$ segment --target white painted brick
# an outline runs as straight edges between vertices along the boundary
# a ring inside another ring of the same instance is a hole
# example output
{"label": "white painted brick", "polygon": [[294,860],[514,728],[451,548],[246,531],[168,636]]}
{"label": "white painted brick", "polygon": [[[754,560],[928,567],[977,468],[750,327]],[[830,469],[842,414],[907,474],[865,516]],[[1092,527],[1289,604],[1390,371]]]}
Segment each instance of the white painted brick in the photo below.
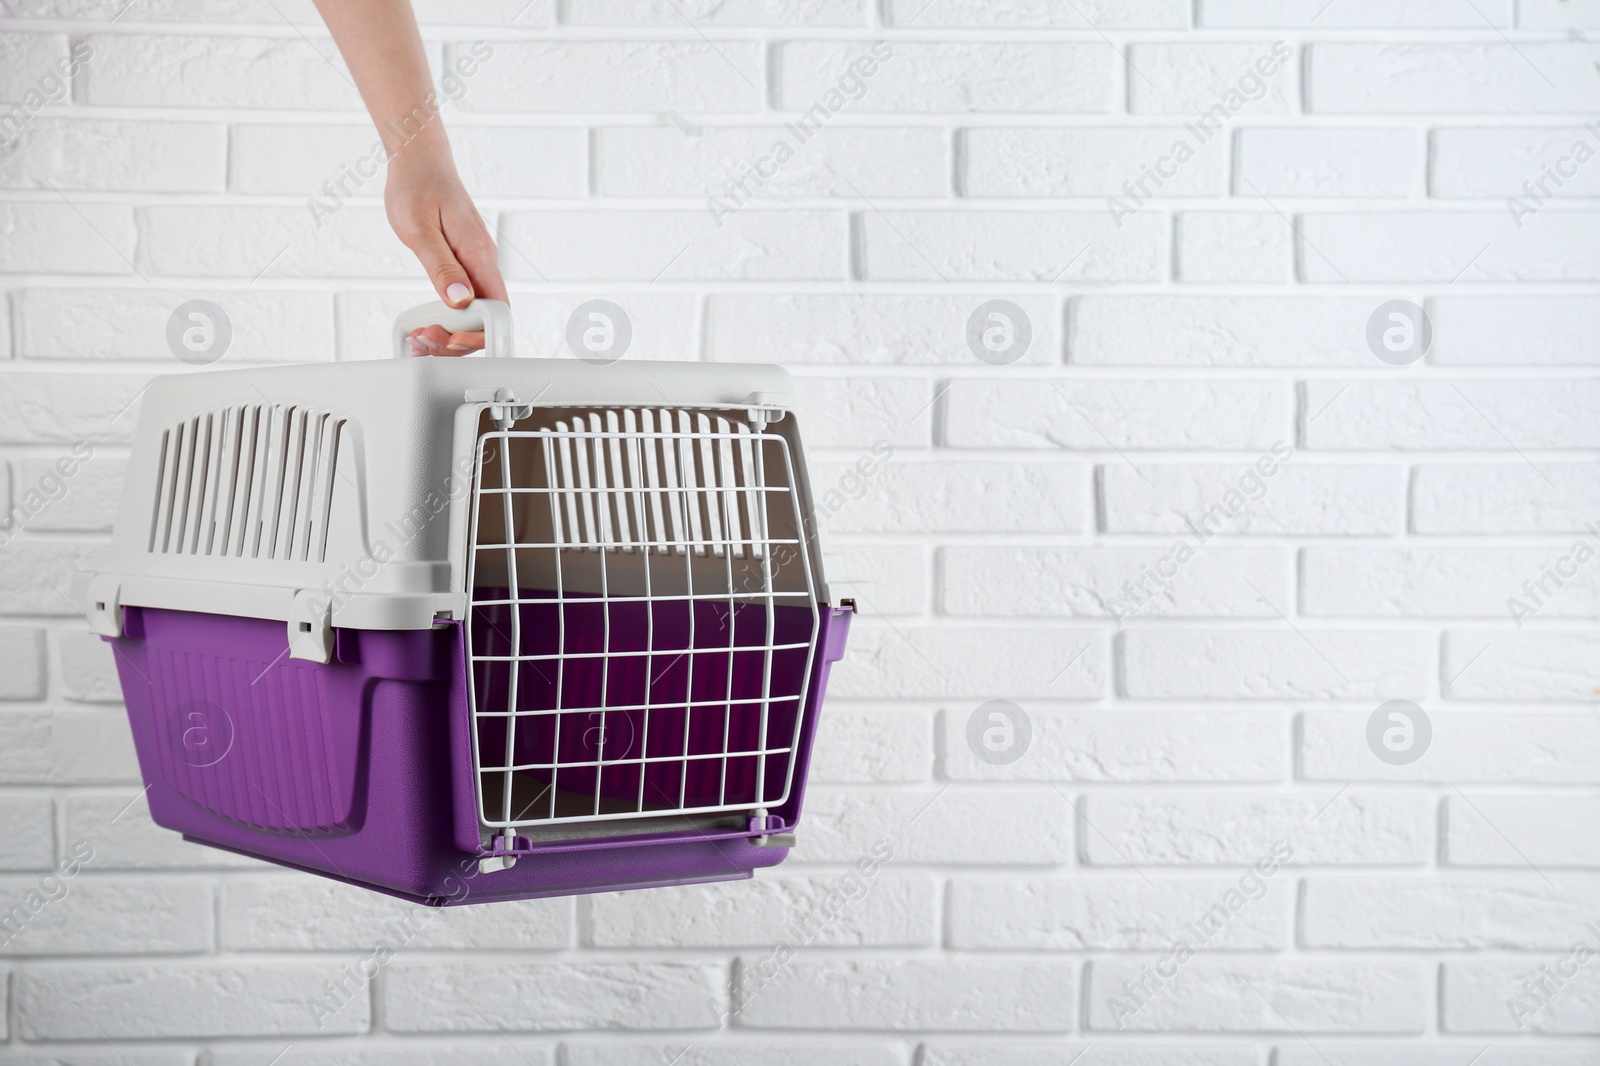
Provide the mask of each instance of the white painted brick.
{"label": "white painted brick", "polygon": [[280,1056],[274,1066],[456,1066],[468,1055],[474,1064],[486,1066],[556,1066],[556,1048],[502,1036],[479,1042],[470,1042],[457,1038],[447,1043],[411,1038],[402,1042],[374,1041],[366,1046],[344,1042],[314,1042],[310,1044],[273,1045],[217,1044],[207,1048],[205,1066],[258,1066],[271,1061],[274,1055]]}
{"label": "white painted brick", "polygon": [[[738,1012],[739,1025],[752,1028],[827,1029],[885,1031],[925,1029],[1015,1032],[1069,1030],[1074,1024],[1077,964],[1067,960],[995,961],[949,957],[888,960],[794,960],[765,982],[753,974],[748,980],[759,987]],[[765,960],[755,957],[740,959],[741,973],[753,973]]]}
{"label": "white painted brick", "polygon": [[220,362],[223,367],[240,362],[308,361],[327,349],[333,329],[333,303],[324,293],[201,289],[155,289],[144,286],[136,288],[26,289],[19,295],[20,354],[33,359],[136,360],[167,363],[175,370],[185,370],[166,343],[166,325],[178,306],[192,299],[208,299],[223,309],[232,330],[232,342]]}
{"label": "white painted brick", "polygon": [[53,806],[51,800],[43,796],[0,794],[0,823],[6,827],[6,832],[0,835],[0,868],[11,870],[42,870],[52,867],[54,860]]}
{"label": "white painted brick", "polygon": [[1227,1043],[1180,1047],[1174,1044],[1077,1043],[1054,1040],[1043,1042],[987,1039],[981,1043],[957,1038],[937,1038],[923,1042],[923,1066],[1057,1066],[1077,1055],[1086,1066],[1258,1066],[1259,1058],[1254,1048]]}
{"label": "white painted brick", "polygon": [[1379,699],[1417,697],[1426,693],[1433,638],[1425,632],[1316,629],[1302,625],[1295,629],[1245,630],[1131,630],[1123,634],[1123,687],[1134,698],[1244,699]]}
{"label": "white painted brick", "polygon": [[[660,293],[610,292],[603,290],[570,294],[541,294],[536,298],[514,295],[511,300],[515,324],[514,349],[518,357],[574,358],[566,336],[568,323],[582,305],[593,299],[606,299],[621,307],[631,326],[632,339],[624,358],[693,360],[695,356],[696,305],[693,296]],[[425,298],[421,292],[343,293],[337,299],[339,355],[342,360],[394,358],[391,329],[397,315]]]}
{"label": "white painted brick", "polygon": [[[1134,381],[1085,381],[1007,378],[953,380],[943,394],[945,445],[960,448],[1037,448],[1071,450],[1122,449],[1266,449],[1275,441],[1292,439],[1294,401],[1288,383],[1232,380]],[[1190,408],[1189,417],[1173,419],[1172,411]]]}
{"label": "white painted brick", "polygon": [[1064,711],[1024,706],[1032,730],[1026,754],[1012,764],[996,765],[977,759],[966,738],[969,719],[983,707],[947,709],[943,716],[944,775],[955,780],[1136,781],[1281,781],[1287,778],[1291,761],[1288,742],[1277,713],[1240,710],[1211,713],[1188,709],[1180,711]]}
{"label": "white painted brick", "polygon": [[[1574,961],[1561,962],[1571,954],[1570,945],[1558,953],[1518,960],[1445,962],[1441,968],[1442,1005],[1440,1029],[1452,1033],[1488,1033],[1600,1035],[1600,982],[1594,981],[1592,959],[1579,965],[1577,979],[1566,979],[1559,986],[1546,974],[1555,973],[1558,962],[1570,969]],[[1573,935],[1593,946],[1593,935],[1576,928]],[[1527,1013],[1512,1014],[1512,999]],[[1541,980],[1546,982],[1543,991],[1531,994]]]}
{"label": "white painted brick", "polygon": [[[1270,961],[1199,958],[1183,966],[1136,1011],[1123,983],[1136,983],[1146,974],[1139,962],[1095,962],[1090,965],[1088,1025],[1093,1028],[1175,1032],[1322,1033],[1422,1033],[1431,1009],[1426,971],[1419,963],[1379,961]],[[1133,1012],[1130,1017],[1113,1006],[1113,999]]]}
{"label": "white painted brick", "polygon": [[[1552,211],[1526,223],[1520,233],[1504,210],[1482,212],[1415,212],[1323,214],[1306,215],[1300,222],[1299,258],[1303,280],[1316,282],[1409,281],[1463,282],[1582,281],[1600,279],[1600,211]],[[1539,226],[1538,239],[1532,239],[1533,226]]]}
{"label": "white painted brick", "polygon": [[63,681],[63,694],[69,699],[79,702],[121,703],[123,698],[112,649],[96,633],[73,627],[58,632],[57,647]]}
{"label": "white painted brick", "polygon": [[[963,130],[964,152],[963,192],[970,197],[1116,197],[1128,200],[1180,196],[1220,196],[1226,192],[1228,161],[1226,139],[1215,138],[1196,148],[1193,139],[1178,127],[1007,128],[998,127]],[[1195,157],[1179,165],[1175,160],[1190,151]],[[1161,170],[1175,169],[1175,175],[1163,176]],[[1184,150],[1174,152],[1180,141]]]}
{"label": "white painted brick", "polygon": [[1545,795],[1470,795],[1462,793],[1446,797],[1444,815],[1444,859],[1453,866],[1505,866],[1536,876],[1540,867],[1600,867],[1600,796],[1553,793]]}
{"label": "white painted brick", "polygon": [[[1521,548],[1384,548],[1305,548],[1301,558],[1302,612],[1309,616],[1352,617],[1472,617],[1509,618],[1508,598],[1516,597],[1534,606],[1522,584],[1532,581],[1540,598],[1549,597],[1539,609],[1539,618],[1600,617],[1600,566],[1584,568],[1575,561],[1571,545]],[[1574,576],[1546,578],[1545,569],[1559,566],[1576,570]],[[1597,546],[1585,540],[1585,549],[1592,554]],[[1546,580],[1542,593],[1537,589],[1542,577]]]}
{"label": "white painted brick", "polygon": [[825,558],[825,573],[835,599],[852,598],[871,604],[872,613],[888,616],[921,615],[927,606],[930,566],[920,545],[884,545],[840,544],[830,539]]}
{"label": "white painted brick", "polygon": [[[232,188],[237,192],[328,198],[322,187],[328,181],[359,196],[382,197],[385,174],[376,131],[369,125],[275,124],[244,124],[233,128],[229,164]],[[453,123],[449,133],[452,150],[464,187],[475,196],[491,198],[581,197],[585,191],[586,147],[582,129],[523,127],[489,127]],[[360,172],[377,168],[370,178]]]}
{"label": "white painted brick", "polygon": [[1177,219],[1177,278],[1187,282],[1284,282],[1289,277],[1292,254],[1292,236],[1288,222],[1274,212],[1206,212],[1183,212]]}
{"label": "white painted brick", "polygon": [[421,265],[394,235],[381,208],[349,206],[319,221],[304,207],[211,205],[158,205],[143,209],[142,269],[146,274],[247,279],[376,277],[413,280],[421,287],[427,284]]}
{"label": "white painted brick", "polygon": [[881,869],[869,880],[852,869],[839,874],[804,877],[758,875],[756,880],[642,892],[600,894],[590,898],[589,917],[592,941],[596,946],[618,948],[761,948],[783,943],[797,949],[807,947],[932,947],[936,940],[936,883],[929,875],[898,875]]}
{"label": "white painted brick", "polygon": [[94,59],[84,67],[83,86],[75,95],[83,103],[116,107],[125,106],[360,110],[360,98],[331,39],[312,40],[299,35],[266,37],[127,34],[97,34],[87,38],[94,49]]}
{"label": "white painted brick", "polygon": [[1321,1041],[1319,1048],[1301,1043],[1278,1046],[1273,1066],[1457,1066],[1477,1053],[1481,1056],[1476,1066],[1589,1066],[1592,1050],[1582,1046],[1559,1046],[1505,1045],[1485,1047],[1482,1041],[1469,1045],[1442,1041],[1436,1044],[1423,1045],[1415,1042],[1400,1044],[1363,1043],[1337,1047]]}
{"label": "white painted brick", "polygon": [[926,379],[900,377],[795,377],[793,396],[796,413],[801,417],[808,447],[868,449],[882,441],[896,448],[922,448],[931,444],[935,390]]}
{"label": "white painted brick", "polygon": [[17,933],[0,946],[0,955],[122,955],[206,953],[212,945],[212,895],[209,885],[192,878],[159,878],[104,877],[94,873],[92,857],[70,879],[58,876],[44,887],[38,878],[0,877],[0,907],[18,907],[34,891],[50,901],[30,916]]}
{"label": "white painted brick", "polygon": [[565,112],[749,112],[761,110],[762,59],[756,41],[584,41],[496,42],[492,58],[484,62],[459,104],[464,110],[488,112],[556,113]]}
{"label": "white painted brick", "polygon": [[[809,464],[813,493],[819,501],[819,520],[830,532],[1072,532],[1084,528],[1089,480],[1082,466],[1056,463],[990,462],[918,462],[896,456],[874,464],[872,474],[863,476],[856,465],[817,460]],[[845,497],[840,503],[828,495],[836,489]]]}
{"label": "white painted brick", "polygon": [[726,965],[717,963],[638,962],[421,963],[401,960],[388,967],[381,996],[389,1030],[400,1032],[438,1031],[461,1032],[534,1031],[585,1029],[640,1029],[673,1030],[715,1029],[726,1004]]}
{"label": "white painted brick", "polygon": [[223,189],[226,169],[226,134],[224,126],[214,123],[84,119],[58,119],[40,116],[27,127],[21,148],[0,159],[0,186],[12,188],[169,192],[214,192]]}
{"label": "white painted brick", "polygon": [[125,205],[106,203],[70,203],[41,201],[0,203],[0,273],[66,273],[131,275],[135,241],[133,211]]}
{"label": "white painted brick", "polygon": [[694,26],[808,26],[859,27],[866,23],[866,0],[733,0],[690,0],[684,3],[662,0],[567,0],[563,8],[562,22],[571,25],[636,26],[659,26],[682,27],[686,21]]}
{"label": "white painted brick", "polygon": [[[1199,878],[1147,880],[1138,877],[1052,878],[956,878],[950,886],[950,947],[963,950],[1164,951],[1179,941],[1221,950],[1286,949],[1290,946],[1294,898],[1294,879],[1282,874],[1268,880],[1255,873],[1242,887],[1237,879]],[[1220,905],[1227,920],[1207,939],[1206,918]],[[1237,911],[1223,901],[1230,892],[1247,900]]]}
{"label": "white painted brick", "polygon": [[1332,534],[1357,535],[1399,533],[1403,525],[1404,471],[1397,466],[1320,464],[1295,457],[1279,468],[1271,478],[1262,479],[1254,465],[1138,463],[1137,468],[1122,462],[1107,465],[1101,470],[1106,531],[1187,533],[1191,545],[1200,535],[1196,529],[1222,535],[1255,534]]}
{"label": "white painted brick", "polygon": [[[1290,112],[1295,91],[1292,62],[1283,61],[1289,46],[1281,46],[1274,55],[1274,42],[1252,42],[1188,44],[1135,44],[1128,49],[1128,62],[1134,72],[1128,77],[1129,107],[1135,113],[1181,115],[1192,118],[1211,114],[1210,128],[1225,115],[1249,116]],[[1223,113],[1214,110],[1220,104]]]}
{"label": "white painted brick", "polygon": [[1304,429],[1307,448],[1404,450],[1436,448],[1499,450],[1508,449],[1572,449],[1600,447],[1600,426],[1590,415],[1600,398],[1600,378],[1440,381],[1350,381],[1318,380],[1304,383],[1306,408],[1318,414]]}
{"label": "white painted brick", "polygon": [[828,783],[895,783],[927,781],[933,762],[934,711],[874,706],[843,706],[830,696],[825,713],[820,717],[809,772],[810,781]]}
{"label": "white painted brick", "polygon": [[422,909],[406,902],[335,881],[301,876],[291,879],[233,879],[222,885],[219,904],[220,922],[219,945],[225,950],[260,951],[364,951],[382,943],[398,955],[408,951],[443,948],[539,950],[569,947],[575,935],[572,899],[521,900],[497,905]]}
{"label": "white painted brick", "polygon": [[29,700],[42,698],[45,693],[45,631],[37,627],[0,626],[0,700]]}
{"label": "white painted brick", "polygon": [[1152,296],[1086,296],[1073,300],[1068,348],[1070,362],[1091,365],[1231,366],[1277,366],[1372,365],[1372,356],[1365,343],[1365,326],[1374,306],[1370,299],[1277,297],[1176,297]]}
{"label": "white painted brick", "polygon": [[1341,949],[1514,950],[1551,950],[1568,948],[1593,916],[1592,906],[1598,886],[1593,878],[1576,880],[1565,876],[1561,884],[1548,883],[1531,870],[1512,877],[1480,877],[1372,878],[1308,877],[1303,894],[1303,931],[1305,947]]}
{"label": "white painted brick", "polygon": [[1371,794],[1325,788],[1309,795],[1184,793],[1090,795],[1083,803],[1085,825],[1084,850],[1089,863],[1111,866],[1172,866],[1249,865],[1267,856],[1280,841],[1293,848],[1291,864],[1388,865],[1421,865],[1434,854],[1434,812],[1427,797],[1415,794]]}
{"label": "white painted brick", "polygon": [[[982,365],[967,344],[967,320],[990,298],[981,294],[963,297],[876,293],[848,294],[715,294],[708,300],[706,357],[715,360],[864,365],[921,364]],[[1027,317],[1033,340],[1015,365],[1053,364],[1061,361],[1060,314],[1054,299],[1020,296],[1011,299]]]}
{"label": "white painted brick", "polygon": [[1307,109],[1327,113],[1395,114],[1428,113],[1592,113],[1600,100],[1600,86],[1592,78],[1592,64],[1600,52],[1600,46],[1583,43],[1514,42],[1499,40],[1481,43],[1318,42],[1310,47]]}
{"label": "white painted brick", "polygon": [[1421,28],[1482,29],[1486,26],[1511,26],[1512,0],[1412,0],[1400,5],[1379,0],[1343,0],[1330,6],[1325,0],[1198,0],[1197,23],[1203,27],[1232,28],[1314,28],[1318,29]]}
{"label": "white painted brick", "polygon": [[1371,709],[1357,712],[1310,710],[1303,713],[1300,725],[1300,772],[1303,779],[1327,781],[1396,780],[1503,783],[1600,784],[1600,720],[1590,712],[1482,711],[1450,713],[1430,704],[1423,707],[1433,730],[1425,755],[1411,765],[1397,766],[1374,757],[1365,734]]}
{"label": "white painted brick", "polygon": [[[1588,168],[1582,164],[1595,153],[1596,134],[1580,125],[1544,127],[1477,127],[1440,129],[1433,133],[1429,183],[1430,195],[1445,198],[1520,198],[1523,210],[1539,208],[1540,201],[1555,196],[1558,202],[1570,197],[1593,197],[1600,194],[1600,168]],[[1522,225],[1530,224],[1524,215]]]}
{"label": "white painted brick", "polygon": [[1135,4],[1117,0],[1081,0],[1065,5],[1049,0],[1010,0],[1004,3],[969,4],[959,0],[889,0],[887,20],[897,28],[929,29],[939,27],[982,28],[1030,27],[1083,30],[1106,29],[1174,29],[1188,26],[1188,4],[1182,0],[1144,0]]}
{"label": "white painted brick", "polygon": [[949,188],[948,133],[934,126],[900,128],[827,126],[802,130],[791,126],[724,127],[698,126],[687,132],[674,126],[601,128],[595,132],[595,172],[599,194],[612,196],[718,198],[734,203],[752,195],[758,201],[788,197],[943,197]]}
{"label": "white painted brick", "polygon": [[[318,25],[321,21],[311,0],[215,0],[199,5],[190,0],[141,0],[136,19],[128,18],[125,24],[174,21],[191,22],[220,21],[281,25]],[[8,17],[31,17],[57,19],[72,19],[85,22],[108,22],[124,14],[125,0],[7,0],[0,8]]]}
{"label": "white painted brick", "polygon": [[[0,717],[0,781],[9,784],[133,784],[140,779],[126,713],[119,709],[51,712],[11,711]],[[136,792],[130,787],[124,797],[104,815],[108,821]],[[83,829],[87,824],[74,822],[74,828]],[[97,868],[109,864],[98,860]],[[71,800],[69,810],[79,801]]]}
{"label": "white painted brick", "polygon": [[48,443],[68,446],[82,440],[98,448],[103,443],[125,442],[131,439],[137,420],[139,396],[149,381],[149,375],[97,373],[93,374],[19,373],[6,375],[6,388],[0,391],[0,440],[9,443]]}
{"label": "white painted brick", "polygon": [[9,542],[3,550],[5,566],[0,566],[0,617],[7,614],[79,617],[79,607],[70,600],[71,577],[74,571],[93,568],[98,560],[99,546],[75,543],[30,540]]}
{"label": "white painted brick", "polygon": [[416,0],[414,7],[419,21],[423,26],[506,25],[528,30],[548,29],[554,25],[556,13],[556,0]]}
{"label": "white painted brick", "polygon": [[1526,29],[1559,29],[1593,27],[1600,26],[1600,4],[1593,0],[1520,0],[1518,12],[1518,27]]}
{"label": "white painted brick", "polygon": [[1566,700],[1592,701],[1600,691],[1600,634],[1542,631],[1527,629],[1514,633],[1499,628],[1491,631],[1453,631],[1445,634],[1442,673],[1445,696],[1461,699]]}
{"label": "white painted brick", "polygon": [[[1187,558],[1171,544],[1146,547],[1068,547],[950,546],[941,550],[941,607],[945,613],[959,616],[1090,617],[1275,617],[1271,607],[1261,602],[1248,585],[1253,584],[1274,603],[1285,605],[1293,599],[1290,558],[1282,549],[1206,547]],[[1009,575],[1027,575],[1020,582]]]}
{"label": "white painted brick", "polygon": [[502,233],[502,263],[510,278],[522,280],[603,281],[759,280],[764,279],[811,280],[845,277],[848,267],[846,216],[841,212],[810,210],[763,210],[749,207],[717,222],[705,208],[688,210],[575,210],[556,212],[514,212],[505,216]]}
{"label": "white painted brick", "polygon": [[981,787],[949,787],[896,790],[827,787],[810,789],[792,858],[798,863],[854,863],[880,841],[887,841],[893,848],[892,864],[985,865],[1053,866],[1068,862],[1072,853],[1074,813],[1068,797],[1052,788]]}
{"label": "white painted brick", "polygon": [[1422,140],[1415,131],[1401,128],[1277,128],[1257,127],[1238,130],[1237,145],[1240,160],[1234,183],[1235,194],[1271,197],[1406,197],[1419,187],[1424,159]]}
{"label": "white painted brick", "polygon": [[1121,220],[1120,229],[1107,212],[974,211],[873,211],[860,217],[864,278],[875,281],[1154,281],[1162,275],[1166,220],[1149,210]]}
{"label": "white painted brick", "polygon": [[[27,528],[35,532],[60,531],[107,531],[113,526],[127,467],[127,460],[104,455],[104,449],[97,449],[93,457],[72,468],[65,495],[48,503],[27,520]],[[72,456],[70,450],[53,459],[25,457],[20,462],[20,474],[17,487],[19,500],[34,492],[47,493],[59,478],[61,460]]]}
{"label": "white painted brick", "polygon": [[1591,464],[1540,461],[1537,465],[1519,461],[1508,463],[1457,464],[1423,464],[1415,468],[1412,483],[1412,529],[1420,533],[1577,533],[1600,514],[1600,483]]}
{"label": "white painted brick", "polygon": [[1081,628],[1059,629],[1034,626],[973,627],[879,626],[869,616],[852,628],[849,658],[834,668],[829,693],[851,698],[997,698],[1094,699],[1107,694],[1108,653],[1099,631]]}
{"label": "white painted brick", "polygon": [[[66,34],[6,31],[0,34],[0,101],[26,104],[28,112],[41,110],[43,100],[62,101],[68,93],[66,79],[61,76],[62,65],[69,63],[69,40]],[[8,139],[14,135],[13,127],[8,123],[0,126],[0,134]]]}
{"label": "white painted brick", "polygon": [[[107,794],[74,793],[64,801],[64,839],[68,841],[86,840],[94,847],[96,870],[149,870],[219,868],[269,869],[263,861],[182,840],[182,834],[157,826],[150,817],[142,790],[136,785]],[[127,769],[136,772],[129,739]],[[119,715],[124,734],[127,730],[126,715]]]}
{"label": "white painted brick", "polygon": [[[777,52],[775,106],[783,111],[806,112],[818,104],[830,112],[840,110],[826,94],[844,98],[844,112],[938,112],[1103,113],[1110,109],[1113,84],[1113,58],[1101,43],[958,41],[946,43],[893,41],[889,58],[877,59],[868,41],[795,41],[782,44]],[[855,64],[864,57],[876,60],[878,69],[862,80],[864,91],[840,84],[841,78],[855,74]]]}
{"label": "white painted brick", "polygon": [[713,1044],[606,1044],[563,1041],[561,1066],[662,1066],[678,1055],[681,1066],[741,1066],[753,1062],[783,1066],[904,1066],[904,1046],[896,1039],[875,1041],[868,1037],[857,1037],[844,1044],[835,1039],[819,1042],[787,1036],[780,1043],[749,1037]]}
{"label": "white painted brick", "polygon": [[1600,303],[1579,296],[1519,296],[1501,297],[1435,296],[1425,305],[1434,330],[1430,359],[1436,364],[1519,366],[1537,364],[1567,364],[1591,366],[1594,360],[1587,341],[1600,329]]}
{"label": "white painted brick", "polygon": [[320,1030],[310,1003],[323,994],[322,984],[338,975],[339,967],[329,963],[129,964],[24,970],[17,978],[18,1031],[25,1039],[93,1039],[336,1034],[366,1032],[370,1024],[370,1002],[361,994],[335,1014],[323,1017]]}

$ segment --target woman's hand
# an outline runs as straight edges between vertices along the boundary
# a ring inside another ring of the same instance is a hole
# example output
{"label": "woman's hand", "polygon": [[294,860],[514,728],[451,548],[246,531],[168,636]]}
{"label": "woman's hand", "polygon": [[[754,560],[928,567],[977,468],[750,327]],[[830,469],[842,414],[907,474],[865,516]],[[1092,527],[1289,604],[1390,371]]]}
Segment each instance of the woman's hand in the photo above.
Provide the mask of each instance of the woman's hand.
{"label": "woman's hand", "polygon": [[[473,298],[508,299],[498,265],[496,247],[477,210],[465,192],[450,159],[426,150],[429,146],[413,143],[402,148],[389,162],[384,201],[391,226],[424,267],[441,299],[453,307],[463,307]],[[438,324],[411,331],[412,354],[458,356],[483,347],[485,335],[480,331],[451,333]]]}
{"label": "woman's hand", "polygon": [[[494,243],[456,172],[410,0],[316,0],[389,154],[384,203],[391,226],[428,273],[441,300],[458,309],[477,297],[507,300]],[[459,355],[483,347],[483,332],[451,333],[435,324],[409,334],[414,354]]]}

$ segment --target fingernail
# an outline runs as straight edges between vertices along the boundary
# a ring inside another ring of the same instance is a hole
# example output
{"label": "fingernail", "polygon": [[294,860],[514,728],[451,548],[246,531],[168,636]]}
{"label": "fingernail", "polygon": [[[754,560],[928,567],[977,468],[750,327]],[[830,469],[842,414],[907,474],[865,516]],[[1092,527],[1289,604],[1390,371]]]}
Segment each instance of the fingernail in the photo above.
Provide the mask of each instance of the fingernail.
{"label": "fingernail", "polygon": [[416,338],[408,338],[411,355],[416,356],[424,354],[424,350],[418,342]]}
{"label": "fingernail", "polygon": [[457,282],[447,287],[446,293],[447,301],[453,304],[458,304],[471,299],[471,290],[464,284]]}
{"label": "fingernail", "polygon": [[412,339],[418,344],[422,346],[431,352],[437,352],[439,349],[438,344],[425,336],[419,336]]}
{"label": "fingernail", "polygon": [[447,346],[448,350],[457,351],[467,351],[471,350],[468,346],[464,345],[451,344]]}

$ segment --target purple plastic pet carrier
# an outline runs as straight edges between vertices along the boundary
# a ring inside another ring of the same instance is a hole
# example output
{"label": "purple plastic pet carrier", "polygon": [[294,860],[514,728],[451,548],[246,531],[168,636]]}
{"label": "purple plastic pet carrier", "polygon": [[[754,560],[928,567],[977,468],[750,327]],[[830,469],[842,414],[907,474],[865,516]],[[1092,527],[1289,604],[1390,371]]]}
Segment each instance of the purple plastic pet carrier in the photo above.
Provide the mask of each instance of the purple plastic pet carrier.
{"label": "purple plastic pet carrier", "polygon": [[829,598],[786,374],[775,366],[511,359],[506,305],[480,300],[463,312],[432,303],[405,313],[395,325],[396,349],[416,324],[487,329],[487,359],[412,358],[159,377],[146,393],[114,540],[97,571],[78,575],[75,588],[93,625],[113,647],[153,819],[187,838],[436,906],[749,877],[786,857],[799,818],[811,745],[830,665],[841,657],[854,605]]}

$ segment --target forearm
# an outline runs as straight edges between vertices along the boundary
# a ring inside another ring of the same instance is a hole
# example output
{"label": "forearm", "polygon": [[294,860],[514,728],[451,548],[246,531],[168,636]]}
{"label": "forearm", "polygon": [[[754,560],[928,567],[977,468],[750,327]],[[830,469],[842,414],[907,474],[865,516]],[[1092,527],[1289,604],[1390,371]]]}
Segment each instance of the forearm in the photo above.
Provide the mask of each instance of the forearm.
{"label": "forearm", "polygon": [[448,161],[450,154],[426,57],[409,0],[314,0],[350,70],[369,113],[389,153],[428,154]]}

